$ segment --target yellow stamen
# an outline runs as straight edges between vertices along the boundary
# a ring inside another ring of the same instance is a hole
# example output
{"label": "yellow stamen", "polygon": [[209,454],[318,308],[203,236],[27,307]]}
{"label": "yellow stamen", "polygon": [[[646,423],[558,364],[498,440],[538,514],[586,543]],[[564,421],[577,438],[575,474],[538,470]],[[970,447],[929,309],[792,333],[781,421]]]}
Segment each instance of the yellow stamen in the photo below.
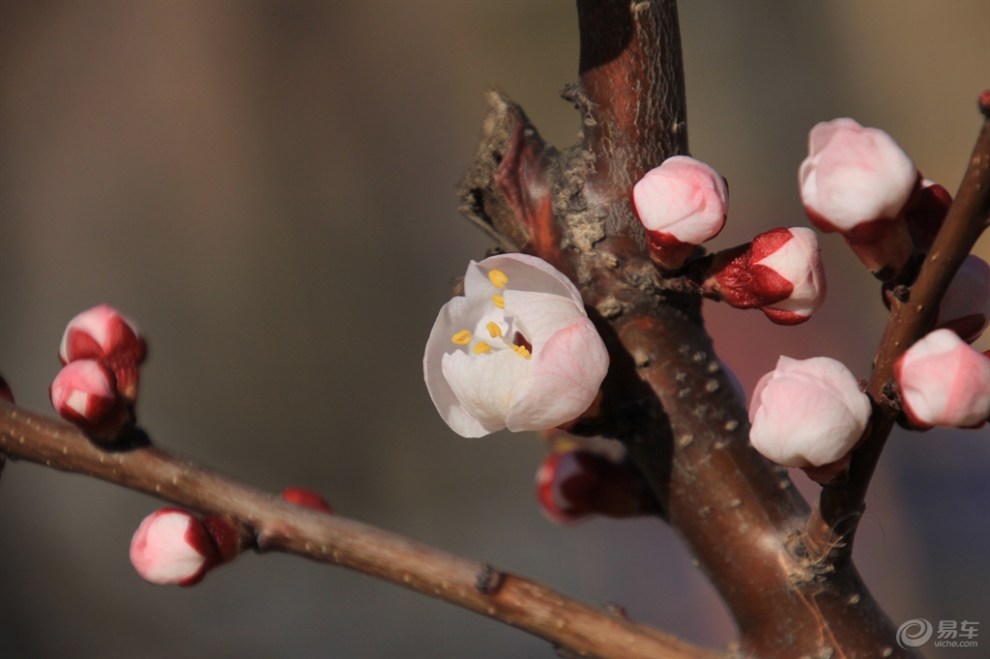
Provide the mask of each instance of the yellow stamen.
{"label": "yellow stamen", "polygon": [[456,332],[452,337],[452,342],[458,345],[467,345],[471,342],[472,334],[471,330],[464,330]]}
{"label": "yellow stamen", "polygon": [[501,337],[503,333],[499,325],[492,321],[487,323],[486,327],[489,333],[492,338],[496,338]]}
{"label": "yellow stamen", "polygon": [[531,357],[531,353],[525,346],[519,345],[513,345],[512,348],[516,353],[522,357],[527,358],[527,359]]}
{"label": "yellow stamen", "polygon": [[505,308],[505,301],[502,295],[497,294],[492,296],[492,300],[496,307],[503,309]]}
{"label": "yellow stamen", "polygon": [[491,346],[487,343],[483,341],[479,341],[473,348],[473,352],[476,354],[483,354],[491,352]]}
{"label": "yellow stamen", "polygon": [[488,278],[495,287],[503,290],[508,282],[508,278],[503,271],[496,269],[492,269],[488,274]]}

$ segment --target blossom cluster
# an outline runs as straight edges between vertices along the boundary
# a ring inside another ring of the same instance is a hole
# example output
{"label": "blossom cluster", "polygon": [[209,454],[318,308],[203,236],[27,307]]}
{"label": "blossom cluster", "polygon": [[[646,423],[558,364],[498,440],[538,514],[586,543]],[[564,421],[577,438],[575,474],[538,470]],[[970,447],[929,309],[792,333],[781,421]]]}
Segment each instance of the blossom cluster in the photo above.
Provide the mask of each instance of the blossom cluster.
{"label": "blossom cluster", "polygon": [[[702,284],[702,293],[738,308],[758,308],[774,323],[789,325],[804,322],[822,305],[826,292],[826,280],[816,233],[804,228],[776,228],[759,235],[747,244],[717,253]],[[673,156],[650,171],[634,186],[632,195],[634,209],[645,230],[650,252],[657,265],[665,271],[675,271],[684,266],[703,244],[716,237],[724,227],[728,212],[728,189],[724,178],[708,165],[688,156]]]}
{"label": "blossom cluster", "polygon": [[[424,378],[435,406],[452,430],[468,438],[507,428],[514,431],[566,427],[592,407],[608,368],[608,352],[584,309],[579,292],[564,274],[536,257],[507,253],[468,265],[463,294],[442,307],[429,338],[424,359]],[[689,156],[674,156],[645,174],[631,189],[632,207],[643,228],[649,254],[663,277],[688,279],[700,294],[742,309],[758,308],[774,323],[788,325],[804,322],[823,304],[827,287],[817,234],[805,227],[775,228],[761,233],[746,244],[706,255],[702,246],[722,232],[728,216],[728,185],[712,167]],[[943,187],[924,178],[889,134],[843,118],[816,125],[809,134],[809,154],[799,168],[799,190],[807,215],[820,231],[841,233],[857,255],[886,285],[909,285],[920,258],[929,250],[953,199]],[[838,361],[822,356],[803,360],[781,357],[775,369],[758,382],[750,403],[751,444],[777,464],[806,470],[824,483],[842,470],[869,425],[873,404],[853,374]],[[990,412],[990,358],[970,347],[990,323],[990,264],[970,255],[956,275],[938,309],[937,330],[909,349],[899,360],[894,373],[905,422],[919,429],[935,426],[974,427],[986,422]],[[546,514],[557,521],[574,521],[594,512],[617,515],[629,501],[613,496],[618,487],[631,487],[623,463],[579,447],[550,454],[538,474],[538,498]]]}
{"label": "blossom cluster", "polygon": [[69,323],[60,342],[59,357],[63,367],[54,379],[49,392],[53,407],[62,417],[78,426],[94,439],[108,443],[118,440],[133,423],[139,380],[139,367],[147,355],[146,343],[133,322],[108,305],[98,305],[76,316]]}

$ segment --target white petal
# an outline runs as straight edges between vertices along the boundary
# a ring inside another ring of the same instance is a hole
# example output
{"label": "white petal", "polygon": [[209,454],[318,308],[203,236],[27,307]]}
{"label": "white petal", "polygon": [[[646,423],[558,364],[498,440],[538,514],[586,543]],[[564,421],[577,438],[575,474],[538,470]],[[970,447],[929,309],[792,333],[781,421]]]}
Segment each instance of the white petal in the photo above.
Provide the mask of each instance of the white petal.
{"label": "white petal", "polygon": [[[460,351],[445,355],[442,360],[442,372],[458,404],[450,410],[459,410],[445,417],[452,429],[464,436],[482,436],[506,427],[506,419],[513,400],[528,380],[533,364],[532,360],[522,357],[511,350],[502,350],[482,355],[471,355]],[[475,422],[471,424],[461,417],[462,413]]]}
{"label": "white petal", "polygon": [[485,430],[485,426],[474,420],[463,409],[443,373],[442,362],[444,356],[454,348],[450,338],[458,331],[472,328],[467,325],[472,316],[480,317],[482,307],[486,301],[477,299],[470,301],[463,297],[454,297],[441,308],[428,339],[423,360],[424,378],[430,397],[444,421],[462,436],[477,437],[494,431]]}
{"label": "white petal", "polygon": [[599,334],[589,319],[581,318],[568,327],[554,334],[539,353],[534,353],[534,366],[529,380],[514,400],[506,420],[506,426],[513,431],[546,429],[560,425],[581,415],[594,401],[608,368],[609,358]]}
{"label": "white petal", "polygon": [[550,295],[558,295],[570,298],[576,303],[582,304],[580,293],[566,276],[548,263],[540,258],[524,254],[513,253],[492,256],[478,263],[471,261],[465,276],[465,294],[469,297],[476,295],[488,297],[500,291],[494,287],[488,278],[488,273],[495,268],[505,273],[509,280],[507,288],[516,291],[538,292]]}
{"label": "white petal", "polygon": [[570,298],[557,295],[511,290],[507,290],[504,295],[506,316],[515,321],[515,326],[534,347],[537,351],[548,341],[553,334],[568,326],[577,320],[586,316],[583,306],[578,306]]}

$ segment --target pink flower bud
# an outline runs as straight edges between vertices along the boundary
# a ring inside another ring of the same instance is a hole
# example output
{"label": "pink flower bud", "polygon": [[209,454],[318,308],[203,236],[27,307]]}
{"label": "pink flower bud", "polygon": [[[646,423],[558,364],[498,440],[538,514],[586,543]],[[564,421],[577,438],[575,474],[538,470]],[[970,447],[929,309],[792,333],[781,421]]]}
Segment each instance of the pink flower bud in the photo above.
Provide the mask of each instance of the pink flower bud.
{"label": "pink flower bud", "polygon": [[866,266],[876,273],[896,271],[905,265],[912,251],[910,235],[901,215],[918,178],[917,170],[911,160],[890,136],[881,130],[863,127],[852,119],[844,118],[817,124],[811,131],[809,137],[809,155],[799,167],[799,181],[802,200],[811,221],[824,232],[839,231]]}
{"label": "pink flower bud", "polygon": [[903,211],[905,220],[913,243],[917,251],[925,253],[929,250],[935,238],[943,223],[952,202],[952,196],[944,187],[932,181],[926,179],[922,179],[917,182],[915,189]]}
{"label": "pink flower bud", "polygon": [[133,536],[130,547],[130,559],[138,574],[148,582],[158,585],[172,585],[189,586],[198,583],[209,569],[216,564],[218,556],[217,548],[205,525],[190,513],[174,508],[162,508],[144,519]]}
{"label": "pink flower bud", "polygon": [[117,390],[113,372],[101,362],[90,359],[81,359],[70,363],[63,367],[54,379],[49,391],[52,404],[57,413],[68,421],[78,426],[93,438],[106,442],[116,441],[130,421],[130,415]]}
{"label": "pink flower bud", "polygon": [[81,359],[95,359],[103,362],[115,372],[118,389],[122,396],[132,403],[136,400],[138,381],[138,367],[146,357],[146,344],[133,322],[113,308],[105,304],[96,306],[75,316],[69,323],[62,337],[59,352],[60,361],[65,364]]}
{"label": "pink flower bud", "polygon": [[777,228],[759,235],[750,244],[720,254],[704,287],[706,293],[723,300],[737,308],[759,308],[775,323],[789,325],[805,322],[824,302],[826,287],[825,275],[816,233],[806,228]]}
{"label": "pink flower bud", "polygon": [[710,166],[687,156],[673,156],[650,171],[634,186],[632,193],[634,208],[647,233],[647,238],[655,261],[662,267],[673,270],[682,266],[695,247],[715,237],[723,228],[726,220],[728,201],[728,190],[724,179]]}
{"label": "pink flower bud", "polygon": [[749,414],[751,423],[750,441],[756,450],[773,462],[788,467],[819,467],[839,461],[853,448],[862,436],[871,413],[870,399],[861,391],[856,380],[846,367],[838,361],[825,357],[797,360],[781,356],[775,370],[763,376],[757,384],[752,397]]}
{"label": "pink flower bud", "polygon": [[14,403],[14,397],[11,390],[9,386],[2,376],[0,376],[0,398],[1,398],[11,403]]}
{"label": "pink flower bud", "polygon": [[469,265],[464,282],[465,296],[452,299],[441,309],[427,343],[424,359],[424,378],[432,400],[445,422],[457,433],[466,437],[478,437],[506,428],[512,431],[541,430],[562,425],[582,415],[593,403],[607,371],[609,359],[604,343],[586,313],[580,294],[567,277],[539,258],[520,254],[502,254]]}
{"label": "pink flower bud", "polygon": [[331,506],[318,494],[308,489],[297,487],[287,487],[281,493],[281,498],[290,503],[297,505],[332,514],[334,512]]}
{"label": "pink flower bud", "polygon": [[905,414],[914,425],[923,428],[935,426],[960,427],[973,427],[981,425],[990,417],[990,359],[965,343],[953,331],[941,329],[930,333],[907,350],[896,363],[894,369]]}
{"label": "pink flower bud", "polygon": [[976,341],[987,327],[990,316],[990,264],[975,255],[968,255],[952,280],[940,305],[936,325],[953,330],[965,341],[969,343]]}
{"label": "pink flower bud", "polygon": [[655,501],[647,491],[639,474],[631,464],[625,461],[616,461],[603,453],[586,449],[573,449],[562,452],[550,453],[536,473],[536,494],[542,510],[552,521],[563,524],[577,522],[593,514],[621,518],[656,512]]}

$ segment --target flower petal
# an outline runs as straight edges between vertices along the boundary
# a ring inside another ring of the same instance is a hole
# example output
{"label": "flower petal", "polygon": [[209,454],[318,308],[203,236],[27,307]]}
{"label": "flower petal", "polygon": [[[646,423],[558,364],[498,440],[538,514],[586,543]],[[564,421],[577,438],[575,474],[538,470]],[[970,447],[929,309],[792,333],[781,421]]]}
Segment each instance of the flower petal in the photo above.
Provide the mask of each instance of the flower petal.
{"label": "flower petal", "polygon": [[513,431],[546,429],[560,425],[581,415],[594,401],[608,368],[609,357],[601,338],[589,319],[581,318],[552,336],[539,352],[534,355],[534,365],[528,381],[513,401],[506,419],[506,426]]}
{"label": "flower petal", "polygon": [[534,361],[523,357],[510,350],[504,350],[485,355],[471,355],[460,351],[444,355],[442,361],[442,371],[459,405],[450,408],[448,423],[455,431],[464,436],[480,436],[503,429],[513,401],[529,379]]}

